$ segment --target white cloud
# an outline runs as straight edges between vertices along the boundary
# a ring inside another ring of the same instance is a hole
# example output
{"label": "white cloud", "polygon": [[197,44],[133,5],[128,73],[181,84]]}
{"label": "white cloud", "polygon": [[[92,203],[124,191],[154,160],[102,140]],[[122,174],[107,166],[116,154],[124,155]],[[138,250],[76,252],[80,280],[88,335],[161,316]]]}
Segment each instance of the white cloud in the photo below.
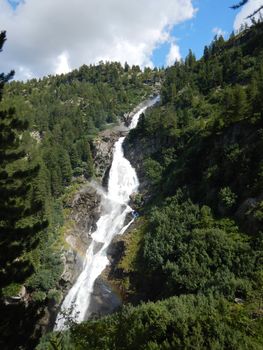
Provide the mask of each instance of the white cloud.
{"label": "white cloud", "polygon": [[68,73],[71,69],[69,65],[68,58],[68,54],[67,52],[63,52],[64,53],[60,53],[62,54],[58,56],[57,60],[55,73],[57,74]]}
{"label": "white cloud", "polygon": [[170,46],[170,49],[168,55],[166,57],[166,64],[167,66],[171,66],[176,62],[174,61],[179,61],[181,59],[180,50],[179,46],[172,42]]}
{"label": "white cloud", "polygon": [[[250,25],[251,24],[251,20],[246,18],[259,8],[259,7],[263,5],[263,0],[249,0],[247,4],[242,7],[240,11],[237,15],[235,19],[234,24],[233,26],[235,31],[239,30],[242,24],[246,24]],[[254,18],[257,19],[259,18],[260,14],[256,14]]]}
{"label": "white cloud", "polygon": [[18,71],[18,75],[22,77],[26,80],[32,79],[33,77],[33,75],[29,68],[21,66],[19,66]]}
{"label": "white cloud", "polygon": [[222,36],[224,37],[227,33],[227,32],[218,27],[214,27],[212,30],[212,33],[218,36]]}
{"label": "white cloud", "polygon": [[40,76],[61,71],[58,67],[66,69],[76,68],[83,64],[95,63],[101,60],[115,60],[132,64],[138,64],[142,66],[151,65],[151,56],[155,48],[165,42],[169,41],[171,29],[175,25],[193,17],[195,11],[192,4],[192,0],[137,0],[47,0],[25,0],[19,4],[15,11],[11,7],[6,0],[0,0],[0,18],[1,28],[7,31],[7,42],[0,56],[1,70],[7,71],[13,68],[17,71],[16,78],[25,78],[21,71],[30,71],[33,76]]}

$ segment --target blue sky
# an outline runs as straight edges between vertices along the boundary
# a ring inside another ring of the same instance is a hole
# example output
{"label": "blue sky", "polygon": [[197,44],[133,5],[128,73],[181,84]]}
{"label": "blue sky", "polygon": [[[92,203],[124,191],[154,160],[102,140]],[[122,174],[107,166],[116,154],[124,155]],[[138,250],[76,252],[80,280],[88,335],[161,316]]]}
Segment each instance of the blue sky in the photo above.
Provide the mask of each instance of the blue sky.
{"label": "blue sky", "polygon": [[[234,0],[195,0],[193,3],[198,10],[193,18],[181,24],[175,26],[172,31],[172,35],[175,39],[176,44],[179,45],[182,58],[184,58],[188,53],[190,48],[198,58],[202,56],[204,46],[210,44],[216,33],[217,29],[221,29],[224,33],[225,39],[230,35],[233,30],[233,24],[237,12],[229,8],[232,4],[237,2]],[[156,66],[161,66],[165,64],[165,60],[170,47],[169,43],[166,43],[154,51],[152,58],[153,62]]]}
{"label": "blue sky", "polygon": [[198,58],[202,55],[204,46],[209,45],[216,33],[223,33],[226,38],[232,33],[233,27],[237,29],[247,16],[262,4],[263,0],[249,0],[247,5],[236,11],[229,9],[231,5],[240,0],[87,0],[0,0],[0,17],[1,29],[7,30],[7,41],[3,51],[0,56],[0,63],[3,71],[16,70],[16,79],[25,80],[50,74],[58,74],[65,73],[84,64],[96,64],[101,61],[117,61],[123,64],[127,61],[130,65],[151,66],[164,66],[173,64],[176,59],[185,58],[190,48]]}
{"label": "blue sky", "polygon": [[15,10],[19,3],[23,1],[21,0],[7,0],[10,5],[11,5],[14,10]]}

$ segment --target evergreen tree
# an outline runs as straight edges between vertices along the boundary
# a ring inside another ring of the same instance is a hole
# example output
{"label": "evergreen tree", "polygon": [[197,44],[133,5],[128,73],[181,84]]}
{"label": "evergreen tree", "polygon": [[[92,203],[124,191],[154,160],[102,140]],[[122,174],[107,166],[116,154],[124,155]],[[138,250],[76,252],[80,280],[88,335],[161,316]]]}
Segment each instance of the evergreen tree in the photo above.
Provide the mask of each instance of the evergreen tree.
{"label": "evergreen tree", "polygon": [[[18,283],[23,283],[26,277],[31,274],[33,269],[27,258],[26,253],[32,250],[36,246],[38,238],[38,233],[48,224],[41,217],[42,206],[41,201],[34,199],[32,195],[32,182],[39,171],[39,165],[35,164],[31,159],[31,155],[27,153],[23,144],[23,134],[28,126],[28,122],[24,121],[17,117],[13,108],[6,110],[0,107],[0,195],[1,199],[0,206],[0,276],[1,286],[0,296],[8,294],[7,289],[12,295],[12,290],[11,285]],[[15,75],[13,71],[6,75],[3,72],[0,76],[0,99],[2,99],[4,84]],[[0,49],[1,51],[6,38],[5,31],[0,33]]]}

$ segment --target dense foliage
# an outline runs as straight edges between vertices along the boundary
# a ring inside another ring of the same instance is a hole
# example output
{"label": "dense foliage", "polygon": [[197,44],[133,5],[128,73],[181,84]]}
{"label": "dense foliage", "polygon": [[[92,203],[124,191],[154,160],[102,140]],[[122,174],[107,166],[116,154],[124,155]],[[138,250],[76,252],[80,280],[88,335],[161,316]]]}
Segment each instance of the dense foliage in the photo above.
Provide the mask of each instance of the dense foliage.
{"label": "dense foliage", "polygon": [[[245,297],[247,289],[255,288],[253,278],[262,268],[262,201],[263,189],[262,164],[263,140],[262,136],[263,124],[263,49],[262,44],[263,24],[259,22],[225,42],[222,37],[216,38],[209,47],[205,48],[203,57],[197,62],[191,50],[183,63],[179,62],[167,70],[162,92],[162,105],[141,118],[137,129],[131,132],[127,142],[144,144],[146,149],[151,149],[151,153],[145,154],[144,165],[145,173],[159,197],[163,198],[175,195],[163,204],[150,212],[143,250],[151,282],[162,277],[169,289],[168,294],[217,291],[227,296],[241,295]],[[178,188],[186,188],[185,192],[191,199],[178,203]],[[235,220],[239,227],[230,222],[229,217]],[[202,224],[201,218],[204,213],[206,221]],[[161,291],[166,295],[166,286]]]}
{"label": "dense foliage", "polygon": [[149,288],[147,295],[156,298],[192,293],[197,294],[220,294],[232,300],[236,297],[245,298],[255,287],[256,281],[253,282],[253,276],[257,277],[261,269],[259,262],[262,255],[262,244],[251,242],[246,236],[239,233],[238,229],[232,221],[228,219],[214,220],[209,207],[195,205],[189,200],[184,199],[180,190],[177,195],[166,200],[161,207],[152,209],[149,218],[149,224],[145,232],[144,257],[145,274],[150,283],[146,284]]}
{"label": "dense foliage", "polygon": [[[136,239],[132,241],[132,258],[124,257],[120,263],[129,293],[146,301],[150,299],[156,302],[124,308],[118,313],[112,316],[73,326],[65,337],[58,333],[43,341],[39,349],[50,348],[51,344],[63,344],[64,348],[88,349],[262,349],[262,295],[263,277],[262,262],[263,178],[262,174],[263,134],[263,23],[258,22],[226,41],[221,37],[216,37],[210,46],[205,48],[203,57],[197,61],[191,50],[184,62],[178,62],[166,70],[161,96],[161,104],[141,117],[137,128],[130,133],[125,145],[126,153],[143,153],[143,162],[139,169],[144,182],[150,186],[135,200],[142,213],[141,228],[136,228]],[[153,198],[143,207],[144,200],[148,198],[150,192]]]}
{"label": "dense foliage", "polygon": [[[28,121],[18,115],[14,108],[5,108],[2,99],[4,85],[13,77],[14,71],[8,74],[0,73],[0,195],[1,199],[0,204],[0,312],[2,316],[0,323],[0,347],[4,349],[9,347],[9,340],[13,335],[14,328],[18,338],[21,333],[27,333],[21,323],[21,319],[31,318],[31,323],[33,320],[32,309],[23,305],[17,308],[12,305],[12,301],[19,299],[23,296],[22,284],[34,273],[35,267],[31,257],[39,248],[39,242],[46,234],[47,223],[42,202],[39,198],[37,193],[39,189],[36,180],[40,172],[40,167],[34,155],[34,148],[28,132]],[[5,32],[0,32],[0,52],[5,41]]]}
{"label": "dense foliage", "polygon": [[[39,171],[39,166],[34,160],[32,154],[29,150],[25,140],[26,138],[25,132],[28,127],[28,123],[16,115],[15,109],[11,108],[4,110],[1,105],[0,116],[0,192],[1,197],[0,210],[0,273],[1,287],[0,294],[1,298],[11,287],[11,284],[20,283],[25,281],[26,277],[32,273],[32,267],[29,262],[26,253],[31,252],[37,244],[39,237],[39,233],[46,225],[43,215],[42,204],[38,199],[35,193],[36,190],[32,184]],[[9,75],[1,74],[0,79],[0,96],[2,100],[2,92],[4,84],[15,74],[12,71]],[[5,32],[2,32],[0,38],[0,51],[5,40]]]}
{"label": "dense foliage", "polygon": [[[178,188],[187,186],[191,198],[198,202],[207,204],[213,208],[218,215],[226,215],[235,213],[241,204],[249,197],[260,197],[263,187],[262,164],[262,120],[263,68],[262,23],[259,23],[225,42],[222,37],[216,38],[209,47],[205,48],[203,57],[197,62],[191,51],[184,62],[178,62],[166,71],[166,77],[162,92],[162,105],[141,119],[137,129],[131,132],[129,138],[131,143],[134,139],[144,145],[152,144],[151,154],[145,154],[145,166],[146,174],[155,186],[159,186],[163,194],[168,195],[175,194]],[[259,202],[253,218],[255,222],[254,229],[256,232],[260,224],[260,204]]]}
{"label": "dense foliage", "polygon": [[93,320],[71,328],[70,333],[66,333],[62,339],[60,334],[52,334],[42,340],[37,350],[63,349],[68,350],[72,349],[107,350],[151,350],[210,349],[237,349],[260,350],[263,345],[260,335],[262,328],[260,321],[237,305],[232,305],[222,298],[216,299],[212,297],[186,295],[179,297],[174,297],[155,303],[142,304],[138,307],[125,306],[119,313],[97,320]]}

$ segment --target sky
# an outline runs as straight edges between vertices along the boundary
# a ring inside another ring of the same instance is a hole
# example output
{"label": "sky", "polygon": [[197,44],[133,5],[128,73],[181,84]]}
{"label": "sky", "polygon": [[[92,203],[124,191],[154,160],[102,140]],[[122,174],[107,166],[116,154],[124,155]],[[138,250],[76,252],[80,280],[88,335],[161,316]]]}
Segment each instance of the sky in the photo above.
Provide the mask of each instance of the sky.
{"label": "sky", "polygon": [[226,39],[233,30],[237,30],[249,14],[263,4],[263,0],[251,0],[241,9],[235,11],[229,8],[240,0],[88,0],[0,0],[0,30],[7,30],[7,41],[0,56],[0,71],[7,72],[14,68],[16,72],[16,79],[23,80],[34,78],[39,78],[45,75],[66,73],[85,64],[95,64],[101,61],[118,61],[122,63],[137,64],[141,66],[159,67],[172,65],[176,60],[183,59],[191,49],[198,58],[202,56],[204,45],[208,45],[215,35],[223,35]]}

